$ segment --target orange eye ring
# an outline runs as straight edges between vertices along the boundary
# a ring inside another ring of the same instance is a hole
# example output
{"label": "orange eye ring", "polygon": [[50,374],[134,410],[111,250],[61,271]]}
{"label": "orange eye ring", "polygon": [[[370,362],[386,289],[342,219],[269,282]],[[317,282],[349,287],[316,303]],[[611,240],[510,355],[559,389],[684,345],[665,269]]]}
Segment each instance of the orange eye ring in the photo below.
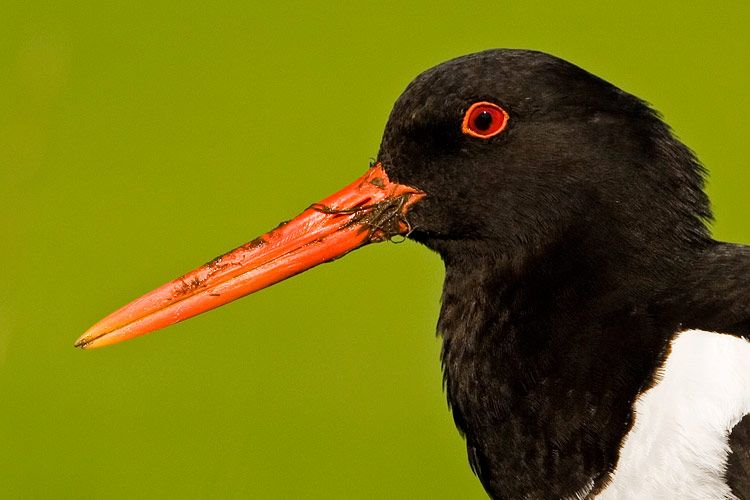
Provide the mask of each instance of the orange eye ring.
{"label": "orange eye ring", "polygon": [[490,102],[482,101],[472,104],[466,112],[463,120],[462,127],[463,133],[476,137],[486,139],[494,136],[505,130],[509,116],[507,112],[497,105]]}

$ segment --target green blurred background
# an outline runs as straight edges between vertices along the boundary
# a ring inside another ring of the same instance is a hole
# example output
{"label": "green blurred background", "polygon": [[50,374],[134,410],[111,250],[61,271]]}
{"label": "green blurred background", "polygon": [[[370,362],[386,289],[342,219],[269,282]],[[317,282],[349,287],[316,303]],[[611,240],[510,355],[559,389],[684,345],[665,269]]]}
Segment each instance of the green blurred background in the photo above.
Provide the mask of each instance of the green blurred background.
{"label": "green blurred background", "polygon": [[0,307],[0,497],[31,499],[344,499],[486,499],[468,467],[463,446],[444,403],[435,330],[443,268],[438,257],[412,243],[374,245],[253,296],[158,333],[106,349],[84,353],[71,347],[75,338],[98,319],[137,296],[276,225],[362,174],[375,153],[392,103],[415,74],[448,58],[490,47],[529,47],[557,54],[652,102],[710,169],[717,238],[750,243],[747,117],[750,113],[750,10],[746,3],[622,2],[430,2],[268,3],[17,1],[0,2],[0,205],[2,225]]}

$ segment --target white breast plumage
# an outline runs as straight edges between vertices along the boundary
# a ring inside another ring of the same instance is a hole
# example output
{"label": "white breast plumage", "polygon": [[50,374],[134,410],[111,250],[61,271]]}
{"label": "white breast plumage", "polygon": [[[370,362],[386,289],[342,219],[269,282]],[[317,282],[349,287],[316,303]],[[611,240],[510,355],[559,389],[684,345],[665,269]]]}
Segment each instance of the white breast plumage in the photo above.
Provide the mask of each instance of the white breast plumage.
{"label": "white breast plumage", "polygon": [[671,351],[661,371],[661,377],[657,384],[639,396],[635,406],[635,423],[625,439],[617,466],[610,483],[596,498],[600,500],[643,500],[676,499],[687,500],[736,499],[724,479],[729,448],[728,434],[744,415],[750,412],[750,343],[737,337],[705,331],[691,330],[680,333],[672,342]]}

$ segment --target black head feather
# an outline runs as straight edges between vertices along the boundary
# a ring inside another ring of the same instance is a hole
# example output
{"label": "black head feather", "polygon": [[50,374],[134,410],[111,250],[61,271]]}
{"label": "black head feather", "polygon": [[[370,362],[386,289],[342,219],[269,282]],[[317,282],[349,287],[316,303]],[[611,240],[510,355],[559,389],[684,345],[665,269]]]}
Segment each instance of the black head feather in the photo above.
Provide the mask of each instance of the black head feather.
{"label": "black head feather", "polygon": [[[690,150],[674,138],[669,128],[646,103],[585,71],[558,58],[539,52],[516,50],[491,50],[448,61],[419,75],[396,102],[386,127],[379,157],[392,179],[423,189],[430,197],[413,210],[412,221],[417,228],[414,238],[448,255],[452,240],[473,240],[509,257],[542,246],[594,222],[604,231],[626,229],[645,242],[659,235],[666,246],[695,243],[708,237],[704,222],[710,218],[709,203],[703,191],[703,170]],[[506,110],[510,117],[506,131],[488,140],[461,133],[462,117],[472,103],[484,100],[494,102]]]}

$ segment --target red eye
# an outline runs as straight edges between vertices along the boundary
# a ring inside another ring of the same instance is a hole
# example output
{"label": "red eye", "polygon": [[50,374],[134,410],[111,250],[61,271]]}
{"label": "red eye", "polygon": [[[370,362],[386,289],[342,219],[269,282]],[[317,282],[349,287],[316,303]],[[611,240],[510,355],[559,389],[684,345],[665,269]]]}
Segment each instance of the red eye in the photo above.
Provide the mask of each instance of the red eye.
{"label": "red eye", "polygon": [[462,128],[463,132],[470,135],[481,138],[488,138],[499,134],[506,126],[509,116],[504,110],[495,104],[482,101],[473,104],[467,111],[464,117]]}

